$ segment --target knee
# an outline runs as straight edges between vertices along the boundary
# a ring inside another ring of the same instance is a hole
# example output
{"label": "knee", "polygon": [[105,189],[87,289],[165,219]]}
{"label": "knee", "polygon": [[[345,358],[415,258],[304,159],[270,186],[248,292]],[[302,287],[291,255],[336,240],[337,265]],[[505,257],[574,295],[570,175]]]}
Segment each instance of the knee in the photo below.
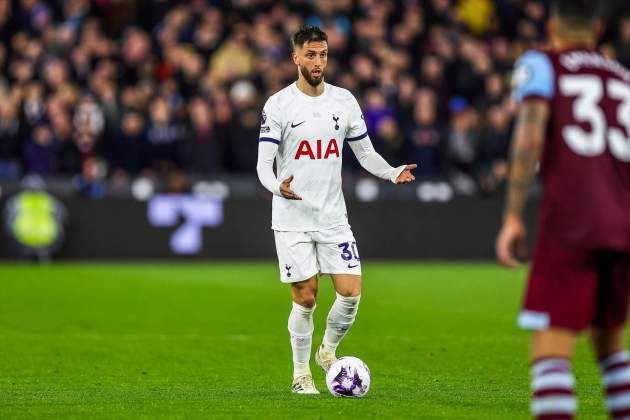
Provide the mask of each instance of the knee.
{"label": "knee", "polygon": [[597,357],[601,359],[618,352],[622,351],[626,348],[625,341],[625,327],[607,329],[603,328],[595,327],[591,329],[591,342]]}
{"label": "knee", "polygon": [[361,295],[361,284],[359,281],[357,284],[349,285],[345,285],[337,288],[337,291],[338,295],[342,296],[347,298],[358,297]]}
{"label": "knee", "polygon": [[362,279],[360,275],[338,275],[333,277],[334,286],[338,296],[349,298],[359,297],[361,294]]}
{"label": "knee", "polygon": [[298,297],[294,297],[294,302],[303,307],[310,309],[314,308],[316,304],[316,297],[313,293],[309,295],[301,295]]}
{"label": "knee", "polygon": [[310,287],[295,287],[292,294],[293,296],[293,301],[299,305],[310,309],[315,307],[317,298],[317,289]]}
{"label": "knee", "polygon": [[360,297],[361,293],[361,289],[359,288],[355,288],[357,289],[346,289],[336,292],[341,296],[342,296],[346,298],[356,298]]}

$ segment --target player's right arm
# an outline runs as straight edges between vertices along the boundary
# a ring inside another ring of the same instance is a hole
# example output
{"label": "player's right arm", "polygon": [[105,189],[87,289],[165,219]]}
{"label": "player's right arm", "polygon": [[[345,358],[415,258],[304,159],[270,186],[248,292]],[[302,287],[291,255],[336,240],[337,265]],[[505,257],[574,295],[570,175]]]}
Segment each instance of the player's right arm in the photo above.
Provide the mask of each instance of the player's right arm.
{"label": "player's right arm", "polygon": [[275,195],[283,197],[287,199],[300,200],[302,199],[291,189],[290,184],[293,179],[293,175],[279,183],[273,169],[273,164],[278,151],[282,132],[279,113],[270,98],[265,105],[262,113],[258,152],[257,169],[258,176],[263,186]]}
{"label": "player's right arm", "polygon": [[515,73],[515,99],[519,104],[516,127],[512,141],[511,166],[503,224],[496,243],[497,258],[504,265],[514,267],[518,265],[517,257],[524,258],[527,252],[526,229],[523,220],[523,213],[531,187],[534,181],[537,166],[542,154],[550,115],[550,106],[548,101],[553,97],[553,70],[548,59],[543,53],[526,53],[519,61]]}

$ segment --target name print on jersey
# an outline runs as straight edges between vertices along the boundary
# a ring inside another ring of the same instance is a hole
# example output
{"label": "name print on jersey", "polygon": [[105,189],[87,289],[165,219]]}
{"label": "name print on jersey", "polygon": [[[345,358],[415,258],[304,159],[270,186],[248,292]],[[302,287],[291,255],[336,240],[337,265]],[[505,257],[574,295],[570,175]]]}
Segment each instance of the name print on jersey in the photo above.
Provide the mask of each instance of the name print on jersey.
{"label": "name print on jersey", "polygon": [[324,153],[322,157],[322,140],[318,139],[316,142],[316,146],[315,148],[316,154],[314,154],[313,149],[310,144],[309,140],[302,140],[299,145],[297,152],[295,156],[295,160],[298,160],[302,158],[302,156],[310,158],[311,160],[322,159],[327,159],[332,156],[339,158],[340,156],[338,145],[336,139],[330,139]]}

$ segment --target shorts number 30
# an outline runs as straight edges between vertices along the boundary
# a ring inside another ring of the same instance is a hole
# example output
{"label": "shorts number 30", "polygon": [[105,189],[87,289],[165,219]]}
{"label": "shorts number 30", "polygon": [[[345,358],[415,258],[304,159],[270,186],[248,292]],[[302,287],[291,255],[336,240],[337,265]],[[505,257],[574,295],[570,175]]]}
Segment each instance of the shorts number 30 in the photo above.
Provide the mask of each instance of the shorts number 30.
{"label": "shorts number 30", "polygon": [[338,245],[338,247],[342,249],[341,258],[345,261],[349,261],[353,259],[358,261],[360,260],[355,241],[351,242],[345,242]]}

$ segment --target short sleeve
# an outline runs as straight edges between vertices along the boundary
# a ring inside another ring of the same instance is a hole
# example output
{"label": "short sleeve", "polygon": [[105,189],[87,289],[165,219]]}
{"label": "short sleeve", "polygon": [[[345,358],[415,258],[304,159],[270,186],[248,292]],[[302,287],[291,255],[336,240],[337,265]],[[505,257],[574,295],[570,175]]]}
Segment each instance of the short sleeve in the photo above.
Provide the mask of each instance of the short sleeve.
{"label": "short sleeve", "polygon": [[520,57],[516,62],[512,80],[513,90],[513,97],[517,103],[521,103],[526,99],[530,97],[536,97],[550,100],[554,94],[554,69],[548,56],[542,52],[536,51],[529,51]]}
{"label": "short sleeve", "polygon": [[360,140],[364,138],[368,135],[366,126],[363,114],[359,105],[354,96],[352,99],[352,103],[348,120],[348,126],[345,140],[349,141],[353,141]]}
{"label": "short sleeve", "polygon": [[259,141],[265,141],[279,144],[281,139],[281,134],[282,128],[281,121],[278,109],[277,109],[271,98],[267,100],[262,112]]}

